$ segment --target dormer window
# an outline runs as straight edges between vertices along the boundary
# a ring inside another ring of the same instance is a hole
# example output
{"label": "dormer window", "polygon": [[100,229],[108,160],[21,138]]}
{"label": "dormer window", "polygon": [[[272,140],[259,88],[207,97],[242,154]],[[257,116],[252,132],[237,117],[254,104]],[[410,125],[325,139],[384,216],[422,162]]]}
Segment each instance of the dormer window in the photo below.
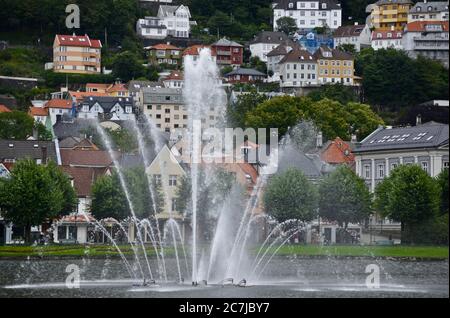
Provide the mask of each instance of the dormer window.
{"label": "dormer window", "polygon": [[429,11],[427,12],[431,12],[432,10],[432,6],[428,6],[427,10]]}
{"label": "dormer window", "polygon": [[390,38],[392,38],[392,33],[387,33],[387,37]]}
{"label": "dormer window", "polygon": [[416,10],[417,12],[421,12],[421,8],[419,5]]}
{"label": "dormer window", "polygon": [[326,3],[322,3],[322,9],[327,9],[327,4]]}
{"label": "dormer window", "polygon": [[293,9],[294,5],[293,3],[289,3],[288,7],[290,8],[288,9]]}

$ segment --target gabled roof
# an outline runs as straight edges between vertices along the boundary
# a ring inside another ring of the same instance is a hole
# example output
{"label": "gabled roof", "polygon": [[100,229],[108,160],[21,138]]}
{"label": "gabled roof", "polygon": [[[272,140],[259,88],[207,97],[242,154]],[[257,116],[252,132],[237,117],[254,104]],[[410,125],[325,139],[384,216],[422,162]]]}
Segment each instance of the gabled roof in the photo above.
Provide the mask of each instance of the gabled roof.
{"label": "gabled roof", "polygon": [[8,140],[0,139],[0,160],[5,159],[16,159],[16,160],[28,158],[36,160],[37,159],[42,159],[42,148],[46,146],[47,152],[47,158],[52,160],[56,163],[58,162],[57,159],[56,147],[53,141],[47,141],[25,140]]}
{"label": "gabled roof", "polygon": [[106,151],[94,150],[64,149],[60,149],[62,165],[66,166],[85,167],[109,167],[113,165],[113,161],[108,152]]}
{"label": "gabled roof", "polygon": [[37,107],[30,107],[29,110],[29,114],[32,116],[47,116],[48,114],[48,110],[47,108]]}
{"label": "gabled roof", "polygon": [[184,75],[182,71],[174,70],[168,75],[168,76],[163,79],[163,81],[176,80],[182,80],[184,79]]}
{"label": "gabled roof", "polygon": [[[274,0],[275,7],[276,9],[293,10],[297,10],[297,1],[293,0]],[[340,9],[342,8],[338,5],[338,1],[332,0],[302,0],[302,2],[319,2],[319,8],[316,8],[322,10],[322,3],[326,3],[326,10],[336,9]],[[294,4],[293,8],[289,8],[289,7],[290,2]]]}
{"label": "gabled roof", "polygon": [[353,37],[358,36],[361,34],[365,27],[365,25],[349,25],[347,26],[341,26],[338,28],[336,30],[333,35],[335,37]]}
{"label": "gabled roof", "polygon": [[213,44],[211,45],[214,46],[224,46],[239,47],[243,47],[242,45],[234,41],[230,40],[226,38],[223,38]]}
{"label": "gabled roof", "polygon": [[405,28],[405,32],[422,32],[431,31],[426,28],[429,25],[437,25],[441,27],[442,31],[448,32],[449,30],[449,21],[413,21],[415,22],[408,23]]}
{"label": "gabled roof", "polygon": [[138,92],[143,88],[150,88],[160,86],[162,85],[158,82],[155,82],[139,80],[130,80],[132,81],[128,82],[127,87],[129,92]]}
{"label": "gabled roof", "polygon": [[[321,59],[336,60],[354,60],[354,57],[349,53],[336,49],[332,49],[326,46],[321,46],[313,55],[317,60]],[[324,56],[325,52],[330,52],[332,56]]]}
{"label": "gabled roof", "polygon": [[121,97],[101,96],[91,96],[84,98],[83,105],[84,106],[89,106],[90,109],[93,106],[97,103],[100,105],[105,112],[109,112],[116,104],[120,105],[124,110],[126,106],[134,106],[133,99],[132,97]]}
{"label": "gabled roof", "polygon": [[101,41],[96,39],[90,39],[88,35],[81,36],[69,35],[58,35],[57,33],[56,38],[62,46],[71,46],[84,47],[101,48],[102,46]]}
{"label": "gabled roof", "polygon": [[312,159],[302,152],[296,149],[291,146],[286,146],[280,149],[279,155],[278,172],[283,172],[291,168],[295,168],[303,172],[303,173],[307,178],[314,179],[320,178],[322,176],[322,172],[319,166]]}
{"label": "gabled roof", "polygon": [[450,9],[448,8],[449,2],[447,1],[427,1],[426,3],[424,2],[419,2],[414,5],[410,10],[410,13],[438,13],[443,11],[447,11]]}
{"label": "gabled roof", "polygon": [[370,135],[359,144],[354,151],[354,153],[393,150],[427,148],[436,148],[444,145],[448,145],[449,137],[449,126],[447,125],[434,122],[429,122],[424,124],[411,127],[389,128],[379,128]]}
{"label": "gabled roof", "polygon": [[237,75],[246,76],[265,76],[267,75],[263,73],[254,69],[240,68],[238,68],[224,75],[226,77]]}
{"label": "gabled roof", "polygon": [[74,186],[76,193],[78,197],[87,197],[91,196],[93,183],[101,176],[105,175],[109,169],[108,167],[93,168],[91,167],[82,167],[62,166],[63,171],[68,174],[70,178],[74,180]]}
{"label": "gabled roof", "polygon": [[0,113],[8,112],[12,112],[11,111],[9,108],[2,104],[0,104]]}
{"label": "gabled roof", "polygon": [[71,100],[63,99],[50,99],[45,105],[46,108],[54,108],[67,109],[71,109],[72,107],[72,102]]}
{"label": "gabled roof", "polygon": [[371,37],[372,42],[373,40],[396,39],[401,39],[403,36],[403,32],[401,31],[373,31]]}
{"label": "gabled roof", "polygon": [[192,55],[194,56],[199,55],[200,50],[206,48],[207,48],[211,49],[211,54],[212,56],[216,56],[217,55],[214,49],[212,49],[211,48],[211,46],[205,45],[194,45],[189,47],[184,50],[182,55],[183,57],[187,55]]}
{"label": "gabled roof", "polygon": [[376,2],[376,5],[393,4],[412,4],[412,1],[410,0],[380,0]]}
{"label": "gabled roof", "polygon": [[106,90],[110,85],[111,84],[97,83],[87,83],[86,85],[86,89],[91,88],[96,88],[101,90],[105,90],[106,92]]}
{"label": "gabled roof", "polygon": [[303,63],[310,62],[308,63],[313,63],[317,62],[313,55],[311,55],[308,51],[301,49],[294,49],[283,57],[283,59],[279,62],[280,64],[288,62],[292,63],[299,63],[299,62]]}
{"label": "gabled roof", "polygon": [[157,44],[153,46],[148,47],[147,49],[152,50],[176,50],[181,51],[182,49],[173,45],[167,44],[166,44],[160,43],[162,44]]}
{"label": "gabled roof", "polygon": [[262,31],[256,35],[254,39],[249,42],[249,44],[263,43],[270,44],[281,44],[289,40],[289,38],[285,33],[281,32],[266,31]]}
{"label": "gabled roof", "polygon": [[181,7],[185,8],[187,10],[189,18],[190,17],[191,17],[189,8],[188,7],[188,6],[181,5],[177,6],[167,5],[161,5],[159,6],[158,17],[159,15],[159,11],[164,17],[173,16],[174,16],[176,11]]}
{"label": "gabled roof", "polygon": [[290,40],[288,40],[283,43],[279,45],[274,49],[267,54],[267,57],[276,56],[285,55],[292,49],[299,48],[299,45],[296,43]]}
{"label": "gabled roof", "polygon": [[353,164],[355,160],[355,156],[352,152],[352,147],[350,143],[343,141],[341,138],[337,137],[327,144],[324,148],[321,154],[321,159],[326,162],[330,164]]}

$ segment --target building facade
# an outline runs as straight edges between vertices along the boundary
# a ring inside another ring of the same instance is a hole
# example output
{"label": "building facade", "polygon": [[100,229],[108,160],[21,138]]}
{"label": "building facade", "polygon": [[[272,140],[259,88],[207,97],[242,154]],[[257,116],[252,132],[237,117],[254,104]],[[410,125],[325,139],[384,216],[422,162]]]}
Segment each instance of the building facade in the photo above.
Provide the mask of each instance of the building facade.
{"label": "building facade", "polygon": [[411,0],[379,0],[371,6],[371,12],[368,21],[371,27],[375,28],[377,30],[385,31],[393,29],[401,32],[408,21],[408,14],[413,4]]}
{"label": "building facade", "polygon": [[136,110],[135,108],[134,101],[132,97],[109,97],[89,96],[84,99],[82,103],[78,108],[78,117],[84,119],[101,119],[117,121],[132,120],[135,115]]}
{"label": "building facade", "polygon": [[212,44],[212,49],[216,52],[217,58],[217,64],[220,66],[232,66],[236,67],[243,64],[243,57],[244,47],[240,44],[234,41],[229,40],[225,38],[223,38],[218,41]]}
{"label": "building facade", "polygon": [[96,74],[101,73],[101,51],[102,45],[100,40],[90,39],[88,35],[81,36],[61,35],[56,35],[53,45],[53,68],[54,72],[87,74]]}
{"label": "building facade", "polygon": [[281,32],[275,32],[263,31],[256,35],[254,39],[249,42],[249,48],[251,52],[251,57],[258,57],[262,62],[267,62],[267,54],[273,50],[281,44],[285,43],[290,40],[285,33]]}
{"label": "building facade", "polygon": [[370,40],[371,36],[371,31],[367,25],[360,25],[356,23],[355,25],[346,26],[342,26],[337,29],[333,34],[334,40],[334,48],[338,48],[339,46],[346,45],[353,45],[356,51],[359,52],[361,48],[368,47],[372,44]]}
{"label": "building facade", "polygon": [[294,19],[299,29],[314,29],[312,28],[327,26],[332,29],[336,29],[342,25],[342,10],[340,5],[337,1],[331,0],[304,0],[300,1],[290,0],[279,0],[274,2],[273,7],[273,29],[278,30],[277,20],[281,18],[286,17],[290,17]]}
{"label": "building facade", "polygon": [[449,21],[449,7],[448,9],[449,1],[430,1],[424,0],[423,2],[419,2],[414,5],[410,10],[408,14],[408,23],[419,21]]}
{"label": "building facade", "polygon": [[403,45],[402,41],[403,33],[402,31],[397,31],[393,30],[391,31],[373,31],[371,37],[371,47],[375,50],[391,48],[399,50],[403,49]]}
{"label": "building facade", "polygon": [[318,84],[318,69],[316,60],[308,51],[299,49],[293,49],[279,62],[280,76],[280,86],[286,88],[290,88],[310,86]]}
{"label": "building facade", "polygon": [[351,54],[335,49],[331,49],[327,47],[322,47],[312,56],[317,60],[318,68],[318,84],[335,83],[341,83],[345,85],[354,85],[354,58]]}
{"label": "building facade", "polygon": [[158,45],[151,46],[146,48],[148,55],[150,63],[156,65],[166,64],[175,66],[177,67],[181,67],[182,61],[182,49],[170,44],[156,44]]}
{"label": "building facade", "polygon": [[296,47],[299,47],[293,43],[291,44],[287,43],[285,44],[281,44],[273,50],[267,54],[267,70],[273,73],[273,75],[268,77],[268,82],[276,82],[280,81],[280,61],[290,52]]}
{"label": "building facade", "polygon": [[254,69],[241,68],[237,68],[229,73],[225,74],[224,77],[226,81],[227,82],[232,84],[239,83],[248,83],[261,82],[266,78],[265,74]]}

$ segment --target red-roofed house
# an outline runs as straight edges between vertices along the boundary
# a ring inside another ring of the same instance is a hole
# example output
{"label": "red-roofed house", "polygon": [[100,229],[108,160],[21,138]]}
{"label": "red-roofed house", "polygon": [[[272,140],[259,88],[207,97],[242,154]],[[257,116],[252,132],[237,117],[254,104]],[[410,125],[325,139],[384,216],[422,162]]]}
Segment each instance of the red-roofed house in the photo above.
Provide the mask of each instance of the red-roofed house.
{"label": "red-roofed house", "polygon": [[100,40],[90,39],[88,35],[81,36],[69,35],[62,35],[56,34],[53,46],[53,68],[55,72],[69,73],[92,74],[101,73],[101,51],[102,45]]}
{"label": "red-roofed house", "polygon": [[416,21],[406,24],[402,41],[403,45],[403,49],[407,52],[409,56],[415,58],[419,55],[442,62],[448,69],[449,63],[449,21]]}
{"label": "red-roofed house", "polygon": [[371,39],[371,45],[374,50],[392,48],[400,50],[403,49],[402,42],[403,32],[396,30],[385,31],[381,30],[377,30],[372,32]]}
{"label": "red-roofed house", "polygon": [[9,108],[2,104],[0,104],[0,113],[11,112],[11,110]]}
{"label": "red-roofed house", "polygon": [[197,60],[201,50],[206,49],[210,49],[211,51],[211,55],[213,60],[216,61],[217,59],[217,55],[215,50],[214,47],[209,46],[205,45],[194,45],[189,47],[184,50],[182,56],[184,57],[188,56],[192,56],[193,60],[195,61]]}
{"label": "red-roofed house", "polygon": [[170,65],[181,66],[181,59],[182,49],[168,43],[166,44],[159,44],[145,48],[148,53],[150,63],[154,64],[166,64]]}
{"label": "red-roofed house", "polygon": [[184,77],[183,72],[175,70],[162,80],[165,88],[183,88],[184,84]]}
{"label": "red-roofed house", "polygon": [[53,126],[57,121],[61,120],[64,114],[70,114],[72,110],[72,102],[71,100],[63,99],[50,99],[45,105],[45,109],[49,110],[48,111],[48,114],[50,117]]}
{"label": "red-roofed house", "polygon": [[48,108],[38,107],[31,106],[29,109],[29,115],[33,117],[35,121],[35,122],[39,122],[43,124],[45,124],[48,114]]}
{"label": "red-roofed house", "polygon": [[350,143],[343,141],[341,138],[337,137],[335,139],[327,143],[324,147],[321,153],[321,159],[325,162],[331,165],[340,165],[344,164],[348,166],[353,169],[355,168],[355,157],[352,151],[352,147]]}

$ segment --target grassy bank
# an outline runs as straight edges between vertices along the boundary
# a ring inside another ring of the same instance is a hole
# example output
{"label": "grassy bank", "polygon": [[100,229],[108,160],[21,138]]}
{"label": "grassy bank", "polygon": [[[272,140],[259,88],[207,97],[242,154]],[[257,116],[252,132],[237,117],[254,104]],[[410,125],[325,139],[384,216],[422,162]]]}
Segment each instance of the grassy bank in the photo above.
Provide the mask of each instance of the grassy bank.
{"label": "grassy bank", "polygon": [[[47,258],[56,257],[100,257],[115,256],[119,257],[119,254],[117,250],[114,246],[106,245],[91,245],[87,246],[81,245],[50,245],[48,246],[0,246],[0,258],[18,258],[37,257]],[[134,255],[130,245],[121,245],[119,247],[126,256]],[[153,247],[147,244],[146,249],[147,254],[149,257],[156,256]],[[170,249],[165,249],[166,255],[171,255],[173,251]],[[138,249],[138,253],[142,253],[142,249]]]}
{"label": "grassy bank", "polygon": [[356,257],[383,257],[406,258],[429,258],[444,259],[449,257],[449,247],[433,246],[326,246],[302,245],[290,245],[288,246],[284,246],[279,250],[277,251],[277,255],[289,255],[312,256],[332,256],[343,257],[347,256]]}

